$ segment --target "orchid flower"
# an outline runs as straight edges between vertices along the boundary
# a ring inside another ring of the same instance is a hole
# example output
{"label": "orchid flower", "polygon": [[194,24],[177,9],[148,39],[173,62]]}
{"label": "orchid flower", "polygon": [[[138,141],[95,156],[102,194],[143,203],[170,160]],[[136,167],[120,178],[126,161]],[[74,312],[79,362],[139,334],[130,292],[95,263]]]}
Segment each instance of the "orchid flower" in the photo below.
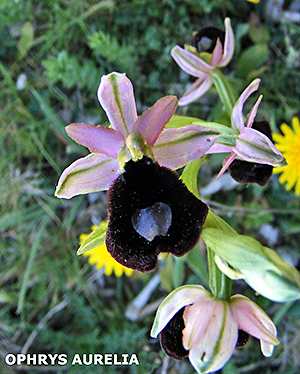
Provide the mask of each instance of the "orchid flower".
{"label": "orchid flower", "polygon": [[75,123],[66,127],[67,134],[77,142],[87,147],[91,151],[89,155],[74,162],[61,175],[55,193],[57,197],[70,198],[76,195],[109,189],[108,195],[108,228],[106,236],[107,251],[122,265],[142,272],[154,270],[158,256],[162,252],[181,256],[194,247],[198,240],[209,208],[191,193],[172,170],[180,167],[202,156],[214,144],[220,132],[195,125],[190,125],[179,128],[164,128],[176,109],[178,99],[174,96],[167,96],[157,101],[153,106],[138,117],[136,109],[132,84],[125,74],[112,73],[102,77],[98,92],[98,98],[108,117],[112,127],[94,126],[83,123]]}
{"label": "orchid flower", "polygon": [[[239,183],[256,183],[261,186],[266,185],[272,174],[273,170],[273,166],[271,165],[263,164],[255,162],[249,162],[241,160],[236,158],[230,165],[228,168],[228,170],[232,178]],[[268,121],[264,120],[257,121],[255,119],[252,125],[252,129],[256,130],[265,135],[272,141],[272,135],[270,125]]]}
{"label": "orchid flower", "polygon": [[243,92],[234,106],[232,111],[231,120],[232,128],[237,134],[234,146],[230,146],[223,144],[215,144],[209,149],[207,153],[221,153],[230,152],[223,162],[223,166],[217,177],[222,175],[235,159],[237,159],[249,162],[274,166],[283,166],[285,162],[283,155],[274,145],[269,137],[263,133],[253,128],[252,128],[258,107],[262,99],[262,95],[261,94],[255,104],[247,116],[246,123],[244,120],[243,111],[243,107],[246,100],[253,92],[257,90],[261,79],[255,79]]}
{"label": "orchid flower", "polygon": [[193,102],[209,90],[213,83],[212,73],[217,68],[226,66],[232,58],[234,51],[234,35],[231,27],[230,18],[225,18],[225,38],[223,46],[219,38],[210,56],[210,61],[208,62],[201,58],[201,53],[193,52],[191,47],[188,48],[191,50],[186,50],[178,46],[174,47],[171,52],[171,55],[182,70],[193,76],[198,78],[191,86],[185,94],[180,99],[178,103],[180,105],[185,105]]}
{"label": "orchid flower", "polygon": [[230,358],[235,348],[245,345],[250,335],[260,340],[261,350],[264,356],[268,357],[272,355],[274,346],[278,344],[276,326],[264,311],[252,301],[243,295],[234,295],[228,300],[215,299],[212,295],[201,286],[193,285],[178,287],[159,306],[151,332],[151,337],[156,338],[160,333],[160,340],[162,347],[169,356],[178,359],[188,356],[191,363],[198,373],[210,373],[221,369]]}
{"label": "orchid flower", "polygon": [[66,131],[70,137],[78,143],[88,148],[91,152],[88,156],[78,159],[63,172],[58,182],[55,196],[68,199],[76,195],[109,189],[112,183],[124,170],[125,163],[132,159],[136,161],[145,155],[156,160],[160,165],[173,169],[179,168],[203,155],[213,144],[219,135],[216,131],[208,133],[207,129],[194,125],[177,128],[163,129],[174,113],[177,105],[177,98],[173,96],[167,96],[157,101],[153,106],[138,117],[137,113],[132,84],[125,74],[113,73],[102,77],[98,92],[98,98],[108,117],[112,127],[96,126],[83,123],[75,123],[66,127]]}

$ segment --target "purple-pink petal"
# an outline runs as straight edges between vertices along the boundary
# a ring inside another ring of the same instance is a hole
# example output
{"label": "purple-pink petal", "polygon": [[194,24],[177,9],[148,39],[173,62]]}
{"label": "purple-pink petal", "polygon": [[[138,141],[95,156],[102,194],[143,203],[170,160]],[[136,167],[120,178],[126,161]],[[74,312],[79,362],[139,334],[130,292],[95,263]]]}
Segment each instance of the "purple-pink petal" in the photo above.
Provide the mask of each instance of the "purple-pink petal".
{"label": "purple-pink petal", "polygon": [[[230,358],[235,348],[238,331],[237,325],[232,315],[227,303],[222,300],[210,299],[210,306],[203,306],[198,303],[186,308],[183,315],[185,323],[188,327],[189,318],[188,313],[189,309],[193,308],[200,307],[201,311],[195,320],[194,330],[197,333],[194,333],[193,340],[190,345],[189,356],[189,360],[198,372],[207,373],[216,371],[222,368]],[[185,348],[185,330],[183,330],[183,344]]]}
{"label": "purple-pink petal", "polygon": [[217,176],[216,179],[219,179],[229,167],[233,161],[237,158],[237,155],[233,152],[232,152],[223,160],[222,167]]}
{"label": "purple-pink petal", "polygon": [[178,101],[176,96],[166,96],[157,101],[152,107],[147,110],[140,116],[138,118],[133,127],[132,131],[136,131],[140,133],[146,141],[148,145],[153,146],[157,138],[171,118],[175,111],[177,106]]}
{"label": "purple-pink petal", "polygon": [[173,169],[177,169],[185,165],[189,162],[197,159],[204,155],[208,150],[212,146],[219,136],[218,132],[201,126],[193,125],[189,125],[179,128],[173,128],[165,129],[158,138],[153,148],[154,157],[160,165]]}
{"label": "purple-pink petal", "polygon": [[214,68],[207,63],[199,57],[193,53],[186,50],[178,46],[174,46],[171,51],[171,55],[176,62],[182,70],[195,77],[203,77],[204,74],[208,74],[212,72]]}
{"label": "purple-pink petal", "polygon": [[117,130],[122,133],[125,138],[129,135],[137,118],[137,114],[133,88],[131,81],[123,74],[114,72],[104,76],[102,76],[98,91],[98,98],[101,105],[105,111],[113,129]]}
{"label": "purple-pink petal", "polygon": [[224,49],[222,58],[218,65],[219,67],[223,67],[227,65],[229,63],[233,56],[234,52],[234,44],[235,44],[233,31],[231,26],[230,19],[226,17],[225,22],[225,34]]}
{"label": "purple-pink petal", "polygon": [[58,182],[55,195],[60,198],[64,198],[68,199],[74,196],[108,189],[113,181],[120,173],[117,160],[100,153],[92,153],[87,156],[77,160],[64,170]]}
{"label": "purple-pink petal", "polygon": [[117,158],[118,154],[124,143],[124,138],[121,132],[107,127],[101,126],[95,126],[83,123],[76,123],[66,126],[66,131],[69,136],[78,143],[88,148],[92,152],[103,153],[110,157]]}
{"label": "purple-pink petal", "polygon": [[254,121],[254,119],[256,116],[257,111],[263,96],[261,94],[253,107],[247,116],[246,127],[250,127],[251,128]]}
{"label": "purple-pink petal", "polygon": [[232,147],[224,145],[224,144],[215,143],[206,153],[208,154],[223,153],[227,153],[231,152]]}
{"label": "purple-pink petal", "polygon": [[260,79],[255,79],[243,92],[234,106],[232,112],[231,118],[232,128],[235,130],[242,130],[243,127],[244,129],[245,124],[243,114],[243,107],[246,100],[253,92],[257,90],[260,83]]}
{"label": "purple-pink petal", "polygon": [[151,332],[151,337],[156,338],[158,335],[165,327],[168,323],[180,309],[192,304],[197,301],[200,302],[211,298],[211,295],[201,286],[184,285],[178,288],[168,295],[160,305],[157,312],[153,326]]}
{"label": "purple-pink petal", "polygon": [[184,321],[185,327],[183,331],[183,345],[186,350],[197,347],[201,344],[209,326],[212,317],[216,307],[217,306],[214,299],[211,297],[201,300],[195,300],[193,304],[186,307],[183,314]]}
{"label": "purple-pink petal", "polygon": [[202,77],[197,79],[189,88],[185,93],[179,100],[178,105],[183,106],[181,105],[186,105],[194,101],[206,93],[211,86],[213,82],[212,78],[208,75]]}
{"label": "purple-pink petal", "polygon": [[240,158],[246,161],[255,162],[264,164],[268,164],[273,166],[277,166],[285,159],[281,153],[267,136],[260,132],[252,128],[244,127],[241,132],[236,139],[236,145],[232,149],[235,154]]}
{"label": "purple-pink petal", "polygon": [[220,39],[218,39],[215,47],[212,53],[210,64],[212,66],[216,67],[221,60],[222,58],[223,51],[222,42],[221,44]]}
{"label": "purple-pink petal", "polygon": [[276,337],[277,333],[276,328],[274,324],[265,312],[257,305],[254,302],[242,295],[234,295],[231,299],[230,304],[230,308],[238,325],[239,328],[266,343],[273,346],[279,344],[279,343]]}

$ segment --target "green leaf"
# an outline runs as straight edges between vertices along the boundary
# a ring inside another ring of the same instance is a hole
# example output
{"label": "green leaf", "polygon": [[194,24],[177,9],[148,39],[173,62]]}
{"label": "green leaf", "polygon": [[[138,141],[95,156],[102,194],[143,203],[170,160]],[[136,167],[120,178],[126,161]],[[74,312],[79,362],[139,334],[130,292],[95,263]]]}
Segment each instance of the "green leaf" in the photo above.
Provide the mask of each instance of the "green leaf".
{"label": "green leaf", "polygon": [[276,267],[274,271],[283,276],[286,280],[291,282],[293,284],[298,286],[299,292],[300,294],[300,275],[297,269],[284,261],[276,252],[271,249],[267,247],[263,246],[263,250],[264,254],[275,266]]}
{"label": "green leaf", "polygon": [[94,230],[83,242],[79,248],[76,255],[80,255],[92,249],[102,245],[105,244],[106,234],[108,226],[108,224],[106,224]]}
{"label": "green leaf", "polygon": [[214,213],[210,210],[209,211],[209,212],[203,228],[213,228],[226,231],[232,234],[237,234],[237,232],[226,222],[220,217]]}
{"label": "green leaf", "polygon": [[252,26],[249,31],[249,36],[253,43],[258,44],[268,43],[270,40],[270,34],[267,28],[261,25],[252,25]]}
{"label": "green leaf", "polygon": [[21,31],[21,36],[18,45],[19,52],[18,55],[18,60],[20,60],[24,58],[31,47],[32,43],[34,39],[34,28],[31,22],[27,22],[22,26]]}
{"label": "green leaf", "polygon": [[[71,143],[70,139],[67,134],[65,130],[65,125],[62,120],[56,113],[46,100],[42,97],[44,96],[32,87],[30,87],[31,92],[34,97],[36,100],[41,110],[45,116],[49,124],[58,136],[63,138],[64,139],[69,143]],[[79,145],[74,144],[75,148],[79,150],[81,149]]]}
{"label": "green leaf", "polygon": [[[239,271],[245,280],[255,291],[272,300],[280,302],[292,301],[300,298],[300,274],[295,268],[287,263],[274,251],[267,247],[265,247],[253,238],[216,229],[210,228],[202,229],[202,237],[208,247],[223,260],[224,260],[233,268]],[[230,277],[230,273],[225,273]],[[225,271],[225,268],[221,270]]]}
{"label": "green leaf", "polygon": [[184,281],[185,268],[184,263],[185,265],[185,256],[178,258],[176,256],[175,261],[175,265],[173,279],[173,284],[174,288],[176,288],[182,285],[183,285]]}
{"label": "green leaf", "polygon": [[211,129],[212,130],[216,130],[223,135],[231,136],[235,136],[238,134],[236,131],[229,127],[215,122],[208,122],[198,118],[177,115],[173,115],[169,122],[167,123],[166,128],[178,128],[190,125],[196,125],[206,127]]}
{"label": "green leaf", "polygon": [[203,255],[200,251],[198,244],[195,248],[186,255],[186,261],[188,265],[193,271],[200,279],[202,284],[204,283],[205,286],[209,285],[208,284],[208,273],[206,265],[206,261]]}
{"label": "green leaf", "polygon": [[38,249],[41,243],[42,243],[43,235],[46,231],[46,227],[49,223],[52,218],[46,215],[42,220],[38,226],[38,230],[37,232],[30,251],[28,260],[24,274],[22,280],[22,282],[19,294],[17,312],[22,313],[24,309],[25,300],[27,291],[30,283],[30,276],[34,268],[34,264]]}
{"label": "green leaf", "polygon": [[212,228],[203,228],[202,233],[202,237],[206,244],[208,246],[218,255],[229,263],[233,267],[237,269],[247,269],[251,270],[255,268],[260,268],[268,267],[268,260],[263,251],[263,246],[258,241],[253,238],[235,233],[235,235],[232,231]]}
{"label": "green leaf", "polygon": [[193,124],[193,123],[201,121],[200,119],[192,117],[183,116],[177,115],[173,115],[169,122],[167,123],[166,128],[178,128],[189,125]]}
{"label": "green leaf", "polygon": [[241,55],[237,65],[236,76],[241,78],[248,79],[249,74],[254,71],[260,68],[263,64],[269,60],[269,50],[267,44],[256,44],[246,49]]}
{"label": "green leaf", "polygon": [[174,289],[173,284],[174,273],[175,261],[174,256],[168,255],[164,263],[164,266],[160,272],[160,281],[161,285],[167,292],[171,292]]}
{"label": "green leaf", "polygon": [[203,162],[203,158],[194,161],[186,165],[184,169],[180,178],[187,187],[191,193],[192,192],[197,198],[201,198],[199,196],[197,179],[198,177],[198,172]]}

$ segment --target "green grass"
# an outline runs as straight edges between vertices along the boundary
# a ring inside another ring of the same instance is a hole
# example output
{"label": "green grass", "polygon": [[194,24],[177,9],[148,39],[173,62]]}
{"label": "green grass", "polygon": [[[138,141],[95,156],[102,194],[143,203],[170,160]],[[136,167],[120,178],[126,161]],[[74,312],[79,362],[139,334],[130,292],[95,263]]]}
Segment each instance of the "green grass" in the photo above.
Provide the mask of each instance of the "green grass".
{"label": "green grass", "polygon": [[[29,372],[5,365],[3,359],[7,353],[17,353],[24,350],[30,353],[66,353],[71,357],[76,353],[137,353],[141,366],[122,367],[66,366],[46,369],[50,373],[194,373],[187,359],[179,362],[166,358],[157,341],[150,338],[150,331],[157,305],[172,287],[184,281],[199,281],[201,274],[191,275],[191,269],[179,263],[175,267],[184,273],[174,275],[173,264],[164,270],[161,286],[153,292],[142,317],[133,322],[123,317],[126,308],[151,279],[151,275],[136,275],[131,278],[107,277],[87,264],[86,258],[76,256],[79,234],[89,232],[92,225],[106,218],[106,193],[61,200],[54,197],[55,186],[60,174],[71,162],[88,153],[83,147],[77,145],[66,135],[64,127],[71,122],[104,123],[107,119],[97,100],[96,91],[102,75],[114,71],[126,72],[133,83],[139,112],[167,94],[181,95],[192,78],[182,75],[169,54],[174,45],[188,43],[193,31],[203,24],[215,24],[222,27],[225,14],[230,16],[237,36],[237,52],[228,70],[234,72],[237,65],[239,77],[234,83],[239,93],[253,77],[262,76],[261,92],[264,96],[259,116],[269,119],[274,131],[282,121],[290,122],[293,115],[300,115],[299,24],[289,22],[276,24],[264,11],[264,0],[257,7],[243,0],[132,1],[94,0],[13,1],[5,0],[0,3],[0,150],[0,234],[0,373]],[[258,231],[262,224],[269,223],[281,231],[276,248],[299,262],[300,216],[300,199],[291,192],[286,192],[275,175],[265,188],[240,186],[233,190],[208,196],[222,215],[237,231],[259,238]],[[296,374],[300,368],[300,303],[296,302],[286,305],[271,302],[255,295],[243,282],[237,282],[235,291],[243,293],[255,300],[276,320],[281,343],[270,360],[261,355],[258,342],[253,338],[246,347],[237,351],[222,373],[275,373]],[[215,121],[220,115],[214,92],[189,106],[188,115]],[[269,53],[258,61],[254,71],[243,65],[248,47],[263,44]],[[211,157],[200,173],[202,187],[206,185],[219,168],[221,161]],[[250,13],[258,19],[269,38],[258,40],[251,30]],[[19,90],[15,84],[22,73],[26,75],[26,86]],[[184,114],[187,108],[180,108],[179,113]],[[29,373],[41,372],[32,368]],[[261,214],[262,206],[267,213]]]}

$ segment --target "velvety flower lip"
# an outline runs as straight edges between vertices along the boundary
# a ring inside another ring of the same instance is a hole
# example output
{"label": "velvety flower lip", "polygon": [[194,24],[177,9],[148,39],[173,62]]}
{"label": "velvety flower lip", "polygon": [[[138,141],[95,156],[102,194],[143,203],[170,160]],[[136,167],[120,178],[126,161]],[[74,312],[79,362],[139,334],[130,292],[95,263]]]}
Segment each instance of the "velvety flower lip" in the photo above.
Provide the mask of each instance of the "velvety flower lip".
{"label": "velvety flower lip", "polygon": [[286,183],[286,190],[290,191],[295,185],[295,192],[298,196],[300,193],[300,125],[299,118],[293,116],[292,121],[292,127],[288,126],[285,122],[280,127],[282,134],[274,134],[274,139],[276,146],[283,154],[287,161],[287,165],[280,168],[275,168],[273,173],[281,173],[279,178],[279,182],[283,184]]}
{"label": "velvety flower lip", "polygon": [[134,93],[132,84],[125,74],[113,72],[102,77],[98,90],[98,98],[108,117],[111,127],[95,126],[83,123],[75,123],[66,127],[67,134],[78,143],[88,148],[91,152],[88,156],[78,159],[63,172],[58,182],[55,196],[68,199],[77,195],[108,189],[117,176],[123,172],[124,165],[131,159],[137,161],[145,155],[154,159],[162,166],[166,166],[172,169],[176,169],[202,156],[214,143],[220,134],[215,131],[210,131],[200,126],[188,126],[164,130],[165,126],[169,121],[176,109],[178,100],[175,96],[167,96],[160,99],[140,116],[137,115]]}
{"label": "velvety flower lip", "polygon": [[[262,353],[268,357],[272,355],[274,346],[278,344],[276,327],[264,311],[252,301],[243,295],[233,295],[229,301],[214,299],[212,295],[201,286],[190,285],[180,287],[173,291],[159,306],[151,332],[151,336],[155,338],[160,334],[162,347],[169,356],[180,359],[187,355],[191,363],[198,373],[207,373],[216,371],[222,368],[231,356],[238,342],[239,329],[260,340]],[[176,320],[182,328],[182,317],[184,326],[181,333],[176,328],[172,335],[172,327],[177,326],[172,320]]]}
{"label": "velvety flower lip", "polygon": [[260,95],[258,99],[247,116],[246,122],[244,119],[243,110],[244,103],[250,95],[258,89],[260,83],[260,79],[255,79],[243,92],[237,101],[233,108],[231,118],[232,129],[238,132],[234,146],[228,146],[221,144],[215,144],[209,149],[207,153],[217,153],[230,152],[230,154],[224,159],[222,168],[219,173],[218,178],[222,175],[236,158],[245,161],[274,166],[282,166],[285,164],[285,160],[282,154],[275,146],[270,138],[262,132],[252,128],[258,107],[262,99],[262,95]]}
{"label": "velvety flower lip", "polygon": [[204,26],[206,27],[201,27],[201,29],[197,32],[193,34],[191,45],[196,48],[197,52],[199,53],[203,52],[212,53],[215,47],[218,40],[219,39],[221,43],[221,45],[224,45],[225,39],[225,32],[221,29],[217,27],[211,26]]}
{"label": "velvety flower lip", "polygon": [[200,233],[208,212],[208,207],[190,192],[174,172],[153,162],[150,158],[145,157],[135,162],[130,160],[125,166],[125,170],[114,182],[108,192],[108,207],[109,221],[106,239],[106,245],[109,253],[122,265],[142,272],[151,271],[156,267],[158,255],[162,252],[171,253],[177,256],[182,256],[193,248],[199,239]]}
{"label": "velvety flower lip", "polygon": [[212,52],[210,61],[209,63],[202,59],[200,55],[184,49],[178,46],[174,47],[171,52],[171,55],[181,69],[189,74],[198,78],[184,95],[180,99],[178,103],[180,105],[187,105],[201,96],[211,87],[213,81],[211,74],[215,68],[226,66],[232,58],[234,51],[234,35],[231,26],[230,19],[226,18],[224,22],[225,24],[225,34],[224,45],[222,45],[219,38]]}
{"label": "velvety flower lip", "polygon": [[[112,257],[108,252],[105,244],[103,244],[90,250],[84,253],[83,252],[83,256],[87,257],[90,264],[95,266],[97,270],[104,268],[105,275],[110,276],[113,272],[117,277],[121,277],[124,272],[127,276],[131,276],[133,271],[130,269],[121,265],[115,260]],[[88,234],[80,234],[80,245],[88,236]],[[99,226],[93,226],[92,228],[93,232]],[[103,223],[100,225],[102,226],[105,224]]]}

